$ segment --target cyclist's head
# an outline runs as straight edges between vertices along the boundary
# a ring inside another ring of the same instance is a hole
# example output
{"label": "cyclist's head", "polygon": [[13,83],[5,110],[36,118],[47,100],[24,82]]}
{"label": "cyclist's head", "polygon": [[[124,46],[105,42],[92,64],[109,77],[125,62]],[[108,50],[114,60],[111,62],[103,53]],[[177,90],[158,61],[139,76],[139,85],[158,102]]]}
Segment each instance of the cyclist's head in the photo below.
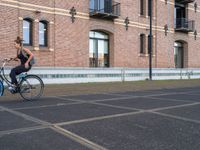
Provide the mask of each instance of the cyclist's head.
{"label": "cyclist's head", "polygon": [[22,42],[23,40],[18,36],[16,40],[15,41],[15,46],[16,48],[20,48],[22,46]]}

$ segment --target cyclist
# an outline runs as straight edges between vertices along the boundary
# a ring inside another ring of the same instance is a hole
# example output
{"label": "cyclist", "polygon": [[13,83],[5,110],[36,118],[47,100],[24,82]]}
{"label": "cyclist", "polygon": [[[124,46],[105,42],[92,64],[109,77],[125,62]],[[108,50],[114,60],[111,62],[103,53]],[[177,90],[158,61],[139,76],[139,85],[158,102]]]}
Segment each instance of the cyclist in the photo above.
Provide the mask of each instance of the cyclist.
{"label": "cyclist", "polygon": [[11,70],[10,75],[12,86],[11,85],[8,89],[12,92],[14,93],[18,91],[17,90],[16,88],[18,83],[16,77],[16,75],[18,75],[24,72],[28,72],[31,69],[32,65],[30,62],[33,58],[33,53],[28,49],[23,47],[22,42],[23,40],[18,36],[16,40],[13,42],[15,42],[14,45],[17,51],[17,56],[15,58],[11,58],[11,60],[20,60],[21,64],[18,66],[17,66]]}

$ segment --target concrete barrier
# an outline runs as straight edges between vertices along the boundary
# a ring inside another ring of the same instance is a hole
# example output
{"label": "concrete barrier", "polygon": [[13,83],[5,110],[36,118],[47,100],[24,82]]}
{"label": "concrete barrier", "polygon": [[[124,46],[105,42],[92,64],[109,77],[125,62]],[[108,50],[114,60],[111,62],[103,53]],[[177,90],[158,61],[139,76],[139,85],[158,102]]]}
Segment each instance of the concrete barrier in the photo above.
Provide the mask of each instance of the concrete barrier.
{"label": "concrete barrier", "polygon": [[[41,77],[43,80],[45,84],[54,84],[75,83],[80,83],[99,82],[116,82],[131,81],[148,80],[149,76],[149,72],[148,68],[141,69],[135,68],[58,68],[46,67],[42,68],[42,67],[39,68],[35,67],[37,68],[32,68],[32,70],[28,73],[31,74],[35,74]],[[181,69],[167,68],[153,68],[152,75],[152,79],[155,80],[169,80],[176,79],[174,80],[183,79],[200,79],[200,69],[196,68]],[[8,68],[4,71],[8,75],[10,71],[10,68]]]}

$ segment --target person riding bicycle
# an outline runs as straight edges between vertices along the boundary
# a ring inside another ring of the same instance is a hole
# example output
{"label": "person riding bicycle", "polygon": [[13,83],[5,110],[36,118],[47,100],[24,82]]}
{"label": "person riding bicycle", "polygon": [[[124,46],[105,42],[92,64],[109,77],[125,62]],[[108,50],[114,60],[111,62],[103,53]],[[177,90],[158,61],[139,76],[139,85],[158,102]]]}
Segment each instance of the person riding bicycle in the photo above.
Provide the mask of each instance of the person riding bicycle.
{"label": "person riding bicycle", "polygon": [[12,86],[11,85],[8,89],[13,92],[16,92],[17,90],[16,88],[18,83],[16,77],[18,75],[24,72],[28,72],[31,69],[32,65],[31,61],[33,58],[33,53],[28,49],[23,47],[22,41],[23,41],[20,37],[16,37],[18,38],[13,42],[15,42],[14,45],[17,51],[17,56],[15,58],[11,58],[11,60],[20,60],[21,64],[18,66],[17,66],[11,70],[10,75]]}

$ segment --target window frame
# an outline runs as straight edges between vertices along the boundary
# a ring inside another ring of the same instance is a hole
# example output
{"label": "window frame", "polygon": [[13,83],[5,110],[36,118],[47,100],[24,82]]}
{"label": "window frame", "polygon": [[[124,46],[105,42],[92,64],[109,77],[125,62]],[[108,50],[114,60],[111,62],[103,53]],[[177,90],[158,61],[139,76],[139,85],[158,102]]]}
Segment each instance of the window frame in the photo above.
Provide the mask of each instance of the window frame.
{"label": "window frame", "polygon": [[140,36],[140,54],[146,54],[146,35],[143,33],[141,33]]}
{"label": "window frame", "polygon": [[[33,23],[32,19],[28,18],[24,18],[23,21],[23,28],[22,26],[23,30],[23,45],[28,46],[32,46],[33,44]],[[24,41],[24,21],[25,21],[29,23],[29,43],[24,43],[25,39]]]}
{"label": "window frame", "polygon": [[[48,29],[49,31],[48,26],[48,22],[44,20],[40,20],[42,21],[39,21],[39,28],[38,33],[39,33],[38,37],[39,41],[38,40],[39,44],[39,47],[48,47]],[[46,26],[46,32],[44,34],[44,44],[40,44],[40,24],[43,24],[45,29]]]}
{"label": "window frame", "polygon": [[[108,58],[107,62],[108,60],[107,64],[108,63],[105,67],[104,65],[103,68],[109,68],[110,66],[110,43],[109,34],[106,33],[101,31],[95,31],[91,30],[90,32],[93,32],[103,34],[101,35],[105,35],[108,37],[103,38],[97,37],[93,37],[89,36],[89,40],[95,40],[97,43],[96,47],[97,46],[98,48],[98,42],[100,41],[104,41],[108,43],[108,55],[107,53],[108,57]],[[99,57],[98,58],[99,51],[98,53],[98,49],[97,47],[97,52],[96,56],[98,57],[94,58],[95,60],[95,66],[88,66],[91,68],[102,68],[102,67],[98,65]],[[90,56],[89,59],[90,61]],[[90,65],[90,62],[89,63]]]}

